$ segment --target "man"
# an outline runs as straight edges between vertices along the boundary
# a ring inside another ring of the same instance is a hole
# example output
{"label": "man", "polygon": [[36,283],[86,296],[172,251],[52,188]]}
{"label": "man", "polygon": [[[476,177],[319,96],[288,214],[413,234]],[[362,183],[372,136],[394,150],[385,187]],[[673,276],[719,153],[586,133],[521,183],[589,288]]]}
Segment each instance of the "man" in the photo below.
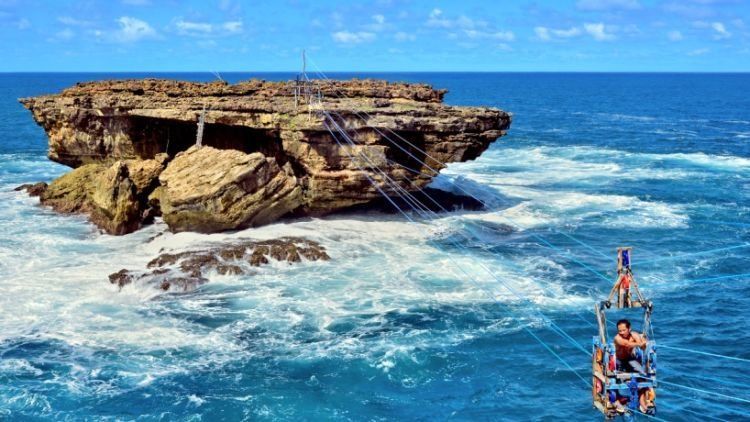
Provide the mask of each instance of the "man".
{"label": "man", "polygon": [[618,333],[614,339],[616,351],[616,356],[621,370],[625,372],[637,372],[645,375],[645,371],[638,358],[640,354],[638,349],[645,349],[647,345],[647,341],[645,337],[636,332],[631,331],[631,322],[625,318],[617,322]]}

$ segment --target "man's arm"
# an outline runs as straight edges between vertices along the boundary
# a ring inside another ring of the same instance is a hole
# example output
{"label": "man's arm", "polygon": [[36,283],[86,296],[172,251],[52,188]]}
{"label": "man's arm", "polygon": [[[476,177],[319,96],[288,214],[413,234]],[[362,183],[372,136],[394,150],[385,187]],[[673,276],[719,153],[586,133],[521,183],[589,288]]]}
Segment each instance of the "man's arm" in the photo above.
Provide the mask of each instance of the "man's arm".
{"label": "man's arm", "polygon": [[632,332],[631,335],[633,339],[635,344],[643,349],[645,349],[647,345],[647,339],[643,336],[636,332]]}
{"label": "man's arm", "polygon": [[617,346],[628,347],[632,347],[631,341],[625,339],[618,335],[614,337],[614,341]]}

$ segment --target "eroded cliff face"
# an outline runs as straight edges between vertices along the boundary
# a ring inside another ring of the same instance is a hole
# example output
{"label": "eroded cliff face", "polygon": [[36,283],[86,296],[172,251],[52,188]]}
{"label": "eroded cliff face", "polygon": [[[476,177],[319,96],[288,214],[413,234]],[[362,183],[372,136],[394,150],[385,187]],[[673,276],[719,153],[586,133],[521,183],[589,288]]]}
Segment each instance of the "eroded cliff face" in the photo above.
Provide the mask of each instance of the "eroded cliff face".
{"label": "eroded cliff face", "polygon": [[[475,159],[509,128],[510,114],[491,108],[446,106],[442,102],[445,91],[421,84],[396,84],[373,80],[321,81],[312,84],[313,93],[323,99],[310,108],[295,91],[295,82],[250,81],[231,85],[222,82],[198,83],[151,79],[95,82],[75,85],[59,94],[20,99],[49,136],[49,158],[77,169],[52,183],[41,196],[43,202],[63,211],[87,212],[95,223],[110,233],[129,233],[159,213],[172,230],[219,231],[265,224],[287,215],[321,215],[379,199],[379,188],[392,192],[381,170],[408,191],[417,191],[428,184],[445,163]],[[196,148],[197,121],[204,112],[205,125],[202,148]],[[352,146],[334,129],[336,139],[328,129],[339,126],[353,142]]]}

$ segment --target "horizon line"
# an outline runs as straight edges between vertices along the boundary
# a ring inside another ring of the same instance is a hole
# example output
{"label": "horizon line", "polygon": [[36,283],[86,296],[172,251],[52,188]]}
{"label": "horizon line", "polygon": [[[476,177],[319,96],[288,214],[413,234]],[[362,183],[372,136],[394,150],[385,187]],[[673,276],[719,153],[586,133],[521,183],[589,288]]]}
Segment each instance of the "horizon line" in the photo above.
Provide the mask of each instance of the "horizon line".
{"label": "horizon line", "polygon": [[[441,70],[437,71],[433,70],[330,70],[332,71],[314,72],[307,73],[338,74],[345,73],[349,74],[364,73],[374,73],[387,74],[391,73],[412,74],[439,74],[462,73],[491,74],[609,74],[750,74],[750,70],[734,71],[700,71],[672,70],[668,71],[660,70],[621,71],[577,70],[552,71],[544,70]],[[222,71],[200,70],[97,70],[78,71],[74,70],[55,71],[45,70],[23,70],[21,71],[0,71],[0,74],[100,74],[104,73],[115,74],[120,73],[143,74],[159,73],[188,74],[205,73],[213,75],[214,73],[225,74],[241,74],[254,73],[277,74],[300,74],[299,70],[240,70]]]}

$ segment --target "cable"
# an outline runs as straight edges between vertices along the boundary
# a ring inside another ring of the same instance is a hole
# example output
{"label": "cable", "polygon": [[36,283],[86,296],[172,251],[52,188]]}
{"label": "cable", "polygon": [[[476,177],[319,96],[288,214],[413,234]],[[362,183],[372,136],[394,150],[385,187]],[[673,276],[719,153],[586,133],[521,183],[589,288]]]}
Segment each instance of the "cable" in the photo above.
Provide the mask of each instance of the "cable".
{"label": "cable", "polygon": [[[569,369],[580,379],[588,386],[588,382],[563,359],[555,352],[543,341],[526,327],[523,328],[545,347],[549,351],[556,357]],[[415,222],[406,213],[391,200],[367,173],[363,171],[363,169],[357,165],[358,169],[364,174],[375,188],[383,195],[406,217],[412,222]],[[350,146],[354,146],[350,138],[347,140],[348,136],[335,121],[331,116],[324,111],[329,119],[333,122],[342,135],[350,144]],[[342,149],[353,159],[354,158],[344,147],[338,140],[334,133],[330,129],[327,124],[324,123],[324,125],[329,132]],[[565,336],[570,337],[565,331],[558,327],[547,318],[543,313],[539,312],[539,314],[549,321],[556,329],[560,334]],[[386,180],[393,182],[385,173],[376,166],[372,166],[382,173]],[[492,293],[487,292],[484,288],[482,288],[476,284],[479,287],[487,293],[489,297],[496,301],[497,300]],[[589,354],[583,347],[576,342],[575,344],[577,345],[579,350],[586,354]],[[360,154],[365,160],[369,161],[371,165],[373,164],[365,154]],[[650,415],[643,414],[645,416],[658,420],[663,420]],[[464,273],[468,275],[463,269],[459,267]],[[642,413],[638,411],[634,412],[642,414]],[[421,203],[417,200],[414,200],[418,203]],[[455,245],[460,248],[460,245]],[[410,193],[404,192],[408,195]],[[490,272],[492,270],[486,269]],[[574,342],[576,341],[571,339],[572,341]],[[416,207],[414,210],[417,211]],[[499,280],[498,281],[502,283],[503,283]],[[508,288],[507,286],[504,287]]]}
{"label": "cable", "polygon": [[750,359],[742,358],[734,356],[730,356],[713,353],[700,351],[696,350],[664,345],[663,344],[659,346],[660,348],[671,349],[679,351],[692,353],[721,358],[749,363],[750,363]]}
{"label": "cable", "polygon": [[[416,204],[415,211],[418,207],[424,212],[429,213],[430,211],[418,200],[402,187],[398,186],[395,181],[369,159],[365,153],[359,154],[374,168],[378,170],[386,180],[392,182],[397,188],[402,190],[407,197],[411,198],[413,204]],[[520,295],[512,289],[496,276],[493,271],[480,262],[479,265],[484,269],[499,283],[518,298],[524,301],[528,301],[528,298]],[[552,326],[559,330],[560,334],[576,346],[581,347],[577,342],[561,328],[539,310],[536,310],[542,318]],[[333,124],[346,141],[353,147],[355,146],[353,141],[327,111],[323,109],[323,112]],[[327,129],[333,134],[327,124],[328,123],[324,123]],[[459,244],[454,243],[455,247],[462,248]],[[437,204],[430,196],[425,194],[428,197]],[[364,170],[357,166],[359,170],[364,172]],[[585,353],[587,349],[582,349]],[[421,215],[424,217],[424,213]]]}
{"label": "cable", "polygon": [[695,256],[724,251],[746,248],[750,247],[750,243],[744,243],[739,245],[708,250],[674,256],[664,257],[642,261],[639,261],[639,265],[645,265],[650,264],[655,262],[659,262],[682,259],[682,258],[690,256]]}
{"label": "cable", "polygon": [[[381,193],[382,194],[387,197],[381,189],[375,185],[374,181],[366,174],[368,173],[364,173],[365,175],[370,181]],[[602,277],[599,273],[579,261],[579,264],[581,264],[585,266],[585,267],[589,269],[593,272]],[[326,126],[326,127],[332,135],[338,144],[343,147],[330,129]],[[568,364],[553,352],[562,362],[572,370]],[[673,383],[668,383],[670,384],[681,387],[686,388],[692,388]],[[403,210],[402,210],[395,205],[390,199],[391,198],[387,198],[387,199],[403,213]],[[556,247],[550,243],[545,241],[545,243],[554,248]],[[721,395],[721,396],[735,399],[738,399],[731,396]],[[706,392],[702,390],[696,389],[694,390],[699,391],[706,393],[711,394],[711,392]],[[547,345],[542,342],[548,350],[552,351]],[[335,121],[328,115],[328,116],[334,123],[335,125]],[[405,216],[410,219],[407,214],[404,213]],[[576,376],[577,375],[581,378],[579,374],[576,372]],[[588,384],[585,380],[581,379],[587,384]],[[537,338],[539,337],[533,336],[539,340],[541,340]],[[563,332],[564,334],[564,330],[559,329]],[[367,160],[367,157],[363,155]],[[351,156],[348,152],[346,153]],[[346,136],[346,135],[344,132],[343,134]],[[340,128],[339,126],[339,130],[341,130]],[[718,394],[720,393],[716,393],[714,394]],[[740,399],[738,400],[742,400],[744,399]],[[380,170],[379,167],[378,170]],[[401,188],[402,190],[404,189],[402,188]],[[409,193],[407,192],[406,192],[407,194]],[[430,196],[428,195],[427,195],[428,197]],[[608,278],[607,281],[609,281]],[[353,147],[353,142],[352,145]],[[387,179],[387,174],[386,177]]]}
{"label": "cable", "polygon": [[664,384],[686,389],[705,394],[712,395],[728,399],[750,404],[750,400],[724,394],[700,389],[671,382],[660,380],[659,382]]}
{"label": "cable", "polygon": [[[527,327],[522,328],[528,333],[548,350],[581,380],[588,385],[588,383],[582,376],[554,351],[542,340]],[[368,173],[360,169],[373,186],[397,209],[411,222],[414,223],[416,222],[394,202],[375,182]],[[340,147],[353,159],[354,158],[339,141],[334,134],[326,124],[324,124],[326,128]],[[475,284],[489,296],[493,301],[497,301],[497,298],[492,294],[488,292],[477,284]],[[469,277],[469,274],[458,265],[456,266]]]}

